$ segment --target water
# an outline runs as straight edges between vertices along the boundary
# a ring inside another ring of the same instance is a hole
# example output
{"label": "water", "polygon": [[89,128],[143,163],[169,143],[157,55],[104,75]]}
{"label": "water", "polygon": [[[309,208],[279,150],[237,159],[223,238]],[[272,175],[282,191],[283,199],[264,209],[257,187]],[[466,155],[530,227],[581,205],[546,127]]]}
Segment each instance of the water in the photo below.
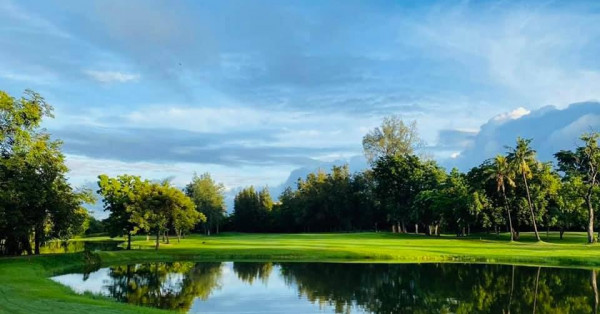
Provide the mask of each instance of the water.
{"label": "water", "polygon": [[91,273],[76,273],[57,276],[51,279],[69,286],[76,292],[99,294],[132,304],[200,313],[463,313],[593,313],[599,304],[595,271],[575,269],[469,264],[347,264],[325,263],[286,263],[214,262],[210,263],[174,262],[114,266],[100,269]]}

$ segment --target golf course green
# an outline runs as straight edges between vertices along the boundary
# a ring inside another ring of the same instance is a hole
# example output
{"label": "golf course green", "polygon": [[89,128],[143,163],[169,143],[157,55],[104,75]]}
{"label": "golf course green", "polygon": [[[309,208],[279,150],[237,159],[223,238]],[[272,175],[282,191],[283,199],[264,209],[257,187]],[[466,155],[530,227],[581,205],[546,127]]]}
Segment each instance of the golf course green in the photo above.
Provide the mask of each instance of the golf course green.
{"label": "golf course green", "polygon": [[[532,234],[523,233],[519,242],[508,242],[508,234],[478,234],[463,238],[447,235],[432,237],[420,235],[381,233],[272,234],[249,234],[227,233],[214,236],[191,235],[180,241],[172,238],[170,244],[161,243],[160,250],[154,250],[154,242],[143,237],[135,237],[130,251],[124,250],[107,252],[47,254],[38,256],[25,256],[0,259],[0,312],[13,313],[119,313],[162,312],[152,308],[144,308],[116,302],[108,298],[89,294],[79,295],[68,288],[49,279],[51,276],[92,265],[105,266],[118,264],[165,261],[270,261],[420,263],[443,262],[507,264],[552,266],[578,268],[600,268],[600,245],[586,243],[586,233],[566,233],[564,239],[560,240],[557,232],[543,237],[544,242],[535,242]],[[75,239],[70,241],[93,241],[108,240],[104,237]]]}

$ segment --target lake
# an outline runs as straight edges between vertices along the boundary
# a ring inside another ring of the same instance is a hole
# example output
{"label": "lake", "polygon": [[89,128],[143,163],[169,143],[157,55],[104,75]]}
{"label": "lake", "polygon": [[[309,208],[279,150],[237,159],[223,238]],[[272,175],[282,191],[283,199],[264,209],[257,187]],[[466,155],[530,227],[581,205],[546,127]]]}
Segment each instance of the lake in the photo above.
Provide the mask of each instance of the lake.
{"label": "lake", "polygon": [[87,273],[73,273],[51,277],[56,281],[70,287],[76,292],[102,295],[131,304],[199,313],[507,313],[594,313],[598,306],[598,294],[595,271],[578,269],[476,264],[375,264],[321,263],[191,262],[172,262],[111,266]]}

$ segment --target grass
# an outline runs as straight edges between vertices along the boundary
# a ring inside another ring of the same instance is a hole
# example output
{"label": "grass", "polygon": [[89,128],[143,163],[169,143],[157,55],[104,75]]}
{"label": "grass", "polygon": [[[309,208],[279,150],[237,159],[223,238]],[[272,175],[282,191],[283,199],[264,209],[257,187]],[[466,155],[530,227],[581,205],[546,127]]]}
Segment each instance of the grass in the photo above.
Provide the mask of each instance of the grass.
{"label": "grass", "polygon": [[[394,262],[418,263],[425,262],[456,262],[503,263],[592,268],[600,267],[600,245],[585,244],[587,236],[583,233],[567,233],[564,240],[560,240],[557,233],[542,234],[543,242],[536,242],[531,233],[522,234],[520,242],[508,242],[508,234],[494,235],[480,234],[458,239],[454,236],[430,237],[419,235],[402,235],[387,233],[305,234],[238,234],[231,233],[208,237],[194,234],[178,243],[176,239],[172,239],[170,244],[162,244],[159,251],[153,250],[154,241],[146,241],[145,237],[135,237],[132,245],[136,250],[98,253],[103,265],[134,263],[146,261],[170,261],[174,260],[217,261],[259,260],[280,261]],[[118,303],[101,297],[74,294],[69,288],[53,282],[48,277],[83,265],[85,256],[81,253],[74,253],[0,259],[0,312],[15,313],[156,313],[161,311]],[[86,238],[73,240],[106,240],[106,238]]]}

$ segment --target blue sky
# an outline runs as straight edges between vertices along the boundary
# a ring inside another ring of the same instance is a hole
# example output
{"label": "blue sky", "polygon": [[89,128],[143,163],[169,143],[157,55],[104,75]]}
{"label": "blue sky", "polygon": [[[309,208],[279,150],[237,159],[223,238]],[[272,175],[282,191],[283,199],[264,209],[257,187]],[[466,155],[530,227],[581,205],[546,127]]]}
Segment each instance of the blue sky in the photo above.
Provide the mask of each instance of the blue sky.
{"label": "blue sky", "polygon": [[[93,182],[98,174],[135,173],[154,180],[171,176],[176,184],[184,185],[195,172],[208,172],[231,189],[251,184],[275,186],[286,180],[293,169],[317,167],[337,160],[356,160],[362,154],[361,137],[387,114],[400,114],[407,119],[416,119],[429,151],[444,165],[468,168],[504,147],[515,135],[528,135],[529,130],[536,130],[544,149],[568,148],[575,143],[578,132],[599,127],[600,71],[600,2],[592,1],[439,1],[56,1],[0,1],[0,89],[19,96],[26,87],[39,91],[55,108],[56,118],[44,126],[63,142],[73,184]],[[476,148],[474,143],[485,144],[485,149]],[[555,126],[546,132],[541,126]],[[568,106],[586,101],[588,105]]]}

